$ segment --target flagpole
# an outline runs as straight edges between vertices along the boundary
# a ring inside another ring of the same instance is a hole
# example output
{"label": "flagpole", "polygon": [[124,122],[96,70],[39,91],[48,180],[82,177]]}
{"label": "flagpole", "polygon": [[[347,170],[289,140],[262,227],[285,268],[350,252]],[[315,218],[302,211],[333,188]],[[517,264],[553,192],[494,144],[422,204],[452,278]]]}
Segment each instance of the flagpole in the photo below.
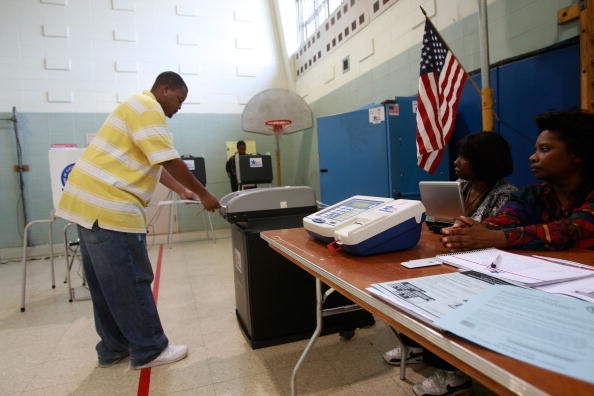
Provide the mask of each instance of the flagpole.
{"label": "flagpole", "polygon": [[481,40],[480,53],[481,51],[481,78],[482,88],[481,92],[482,110],[482,121],[483,131],[492,132],[493,130],[493,102],[492,95],[493,91],[490,85],[489,45],[488,40],[488,30],[487,13],[486,0],[478,0],[479,16],[479,32]]}
{"label": "flagpole", "polygon": [[447,49],[456,59],[464,71],[464,72],[468,77],[467,79],[475,89],[480,96],[481,94],[481,90],[476,83],[470,77],[468,73],[460,61],[436,28],[433,24],[431,20],[425,11],[422,6],[419,6],[426,19],[426,20],[433,28],[433,29],[438,37],[443,43]]}

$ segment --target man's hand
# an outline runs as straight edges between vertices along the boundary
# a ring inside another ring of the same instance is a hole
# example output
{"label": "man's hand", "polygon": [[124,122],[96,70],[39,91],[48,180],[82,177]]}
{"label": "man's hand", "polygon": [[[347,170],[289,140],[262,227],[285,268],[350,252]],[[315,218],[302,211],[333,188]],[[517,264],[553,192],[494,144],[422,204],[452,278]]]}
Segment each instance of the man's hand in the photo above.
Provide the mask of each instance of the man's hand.
{"label": "man's hand", "polygon": [[[201,203],[206,210],[211,211],[217,210],[220,206],[217,198],[213,195],[201,184],[199,180],[194,177],[185,164],[179,157],[162,163],[164,169],[161,175],[161,182],[176,191],[180,197],[186,196],[190,199],[194,200],[198,196]],[[174,189],[164,182],[170,179],[173,180]],[[175,186],[181,186],[181,188],[175,188]],[[189,196],[190,193],[195,195]],[[193,190],[196,194],[192,193]]]}
{"label": "man's hand", "polygon": [[205,191],[204,193],[200,195],[200,199],[201,203],[207,211],[211,211],[211,212],[219,208],[220,208],[220,204],[215,196],[206,190]]}
{"label": "man's hand", "polygon": [[178,192],[179,198],[182,200],[190,200],[197,201],[199,200],[199,196],[197,194],[186,188],[185,187],[182,191]]}

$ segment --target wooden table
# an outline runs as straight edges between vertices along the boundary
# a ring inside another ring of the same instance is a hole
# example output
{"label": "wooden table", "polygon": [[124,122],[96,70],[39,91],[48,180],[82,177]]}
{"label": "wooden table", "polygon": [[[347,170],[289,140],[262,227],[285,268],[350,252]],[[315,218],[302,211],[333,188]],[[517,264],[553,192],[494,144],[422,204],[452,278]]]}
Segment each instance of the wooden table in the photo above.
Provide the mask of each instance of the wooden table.
{"label": "wooden table", "polygon": [[[521,394],[538,395],[594,395],[594,384],[582,381],[519,361],[470,343],[454,335],[446,333],[371,295],[365,290],[370,284],[375,283],[452,272],[457,271],[452,267],[444,265],[411,269],[400,266],[401,261],[430,257],[446,252],[439,241],[439,236],[424,229],[419,242],[414,248],[403,251],[364,257],[353,256],[340,252],[330,252],[322,243],[311,239],[303,228],[263,231],[260,236],[275,250],[314,276],[317,282],[323,282],[384,321],[394,329],[408,336],[497,393],[503,395]],[[568,251],[548,252],[525,252],[515,251],[516,253],[537,254],[594,264],[594,251],[573,249]],[[305,355],[315,340],[312,336],[311,345],[306,346]]]}

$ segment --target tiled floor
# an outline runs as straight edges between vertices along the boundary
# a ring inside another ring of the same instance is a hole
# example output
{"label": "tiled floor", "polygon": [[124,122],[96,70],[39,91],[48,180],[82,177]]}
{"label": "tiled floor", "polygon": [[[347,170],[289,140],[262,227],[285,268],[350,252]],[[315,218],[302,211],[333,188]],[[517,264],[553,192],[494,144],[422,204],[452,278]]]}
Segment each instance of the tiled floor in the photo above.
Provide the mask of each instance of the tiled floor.
{"label": "tiled floor", "polygon": [[[176,363],[144,371],[150,372],[149,395],[290,395],[289,379],[292,368],[305,345],[304,341],[254,350],[247,344],[236,322],[231,240],[228,234],[222,231],[214,244],[211,240],[175,242],[170,249],[164,244],[158,300],[158,305],[162,321],[171,342],[187,344],[191,350],[188,358]],[[90,301],[68,302],[67,287],[63,282],[65,274],[64,257],[56,258],[57,287],[51,290],[49,260],[29,261],[26,313],[19,312],[22,268],[20,261],[0,264],[0,395],[132,395],[138,393],[140,372],[132,369],[124,362],[110,368],[98,368],[94,347],[98,339],[94,327]],[[335,334],[321,337],[299,372],[297,384],[300,394],[315,395],[412,395],[411,386],[433,370],[423,365],[411,366],[407,372],[408,381],[400,381],[398,368],[386,365],[380,355],[394,344],[393,334],[380,320],[376,325],[367,329],[359,329],[351,340],[345,341]],[[155,267],[161,244],[149,238],[151,258]],[[82,285],[76,263],[72,277],[76,286]]]}

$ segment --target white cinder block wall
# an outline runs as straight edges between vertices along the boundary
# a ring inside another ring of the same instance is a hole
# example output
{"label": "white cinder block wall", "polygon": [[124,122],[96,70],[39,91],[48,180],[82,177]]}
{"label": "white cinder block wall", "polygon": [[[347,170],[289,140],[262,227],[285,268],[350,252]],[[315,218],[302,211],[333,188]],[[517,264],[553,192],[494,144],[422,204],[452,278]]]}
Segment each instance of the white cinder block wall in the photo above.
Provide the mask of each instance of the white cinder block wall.
{"label": "white cinder block wall", "polygon": [[279,56],[268,0],[219,0],[215,1],[195,0],[1,0],[0,5],[0,85],[4,88],[0,100],[0,111],[8,111],[15,105],[20,112],[109,112],[122,99],[150,86],[159,72],[169,69],[181,73],[191,88],[184,111],[202,113],[241,113],[244,102],[263,89],[275,86],[286,87],[285,75]]}

